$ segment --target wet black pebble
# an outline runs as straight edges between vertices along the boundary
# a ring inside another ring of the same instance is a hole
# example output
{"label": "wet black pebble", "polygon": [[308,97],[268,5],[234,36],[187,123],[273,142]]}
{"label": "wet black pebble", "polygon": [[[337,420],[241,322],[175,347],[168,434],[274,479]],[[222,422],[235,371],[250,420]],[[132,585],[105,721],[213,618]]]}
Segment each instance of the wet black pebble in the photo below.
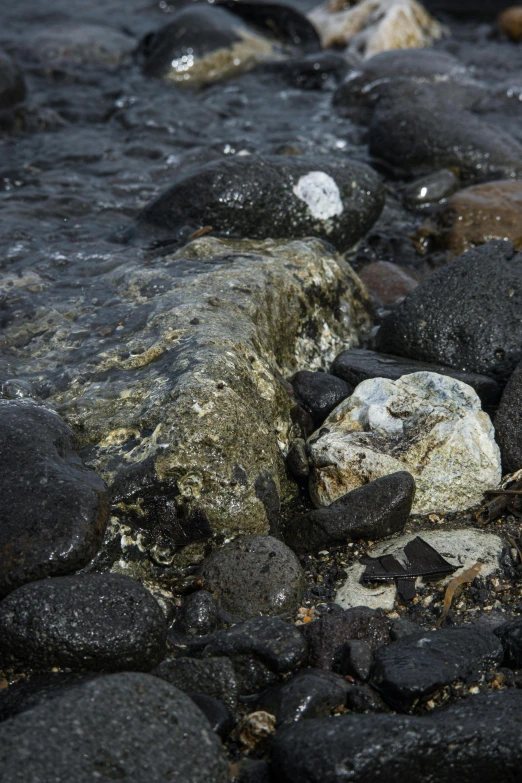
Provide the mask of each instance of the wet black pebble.
{"label": "wet black pebble", "polygon": [[222,740],[226,739],[234,727],[235,723],[235,719],[223,702],[206,694],[198,693],[186,693],[198,707],[205,716],[210,724],[213,730]]}
{"label": "wet black pebble", "polygon": [[373,540],[402,531],[409,517],[415,493],[415,483],[412,475],[404,470],[375,480],[344,495],[329,506],[320,508],[295,517],[289,522],[285,531],[285,540],[290,547],[299,553],[318,551],[329,546],[342,544],[360,539]]}
{"label": "wet black pebble", "polygon": [[370,677],[373,661],[373,653],[370,644],[364,640],[351,640],[346,642],[343,648],[340,669],[341,674],[345,675],[349,675],[360,681],[366,682]]}
{"label": "wet black pebble", "polygon": [[346,709],[355,713],[378,713],[389,712],[390,709],[386,703],[381,697],[370,685],[365,683],[356,682],[351,684],[347,691],[345,703]]}
{"label": "wet black pebble", "polygon": [[392,643],[376,651],[372,681],[391,706],[407,707],[420,698],[429,695],[442,687],[458,680],[472,677],[479,680],[479,672],[486,670],[502,660],[503,650],[499,641],[490,631],[459,627],[426,632],[420,636],[410,637]]}
{"label": "wet black pebble", "polygon": [[492,376],[499,384],[504,385],[522,357],[522,254],[516,253],[511,243],[504,241],[492,241],[468,252],[436,271],[404,299],[393,312],[384,319],[376,338],[377,350],[418,360],[450,365],[454,368]]}
{"label": "wet black pebble", "polygon": [[123,673],[95,678],[0,724],[0,775],[4,781],[45,781],[58,780],[90,783],[94,780],[162,781],[172,779],[194,783],[225,783],[229,782],[228,765],[219,740],[201,711],[190,698],[169,684],[147,674]]}
{"label": "wet black pebble", "polygon": [[398,641],[414,635],[421,635],[424,633],[424,629],[415,622],[405,619],[400,619],[393,622],[390,629],[390,637],[392,641]]}
{"label": "wet black pebble", "polygon": [[26,95],[26,90],[24,78],[20,69],[14,62],[8,54],[0,49],[0,109],[8,109],[23,101]]}
{"label": "wet black pebble", "polygon": [[348,641],[354,639],[364,640],[368,642],[373,650],[389,642],[389,627],[390,621],[375,610],[363,606],[324,616],[302,628],[303,633],[309,645],[309,664],[322,669],[338,670],[341,663],[344,645]]}
{"label": "wet black pebble", "polygon": [[261,614],[281,614],[294,611],[302,598],[304,590],[304,572],[295,554],[282,542],[270,536],[253,536],[240,536],[212,553],[203,563],[197,575],[203,581],[208,591],[216,596],[221,613],[233,621],[243,620]]}
{"label": "wet black pebble", "polygon": [[310,467],[308,459],[305,440],[301,438],[296,438],[291,444],[286,457],[286,463],[290,471],[294,477],[301,480],[305,480],[309,475],[310,471]]}
{"label": "wet black pebble", "polygon": [[504,651],[504,663],[508,666],[517,669],[522,668],[522,618],[516,618],[515,620],[501,625],[495,628],[493,632],[502,643]]}
{"label": "wet black pebble", "polygon": [[132,669],[139,671],[148,671],[158,664],[165,653],[167,623],[163,612],[154,598],[140,583],[126,576],[111,574],[92,574],[54,578],[31,583],[20,587],[0,602],[0,658],[5,664],[12,662],[38,670],[45,670],[54,667],[66,667],[74,671],[118,671]]}
{"label": "wet black pebble", "polygon": [[303,57],[279,60],[259,66],[259,72],[277,76],[297,89],[316,90],[332,87],[340,81],[350,69],[350,65],[342,54],[330,51],[320,52],[320,53],[307,55]]}
{"label": "wet black pebble", "polygon": [[206,591],[202,590],[188,595],[178,613],[176,620],[176,628],[179,629],[180,633],[192,636],[209,634],[216,629],[218,622],[218,614],[217,603],[214,597]]}
{"label": "wet black pebble", "polygon": [[305,664],[307,656],[307,644],[297,627],[276,618],[261,617],[250,619],[234,626],[227,630],[217,632],[207,646],[204,654],[211,656],[253,656],[261,661],[273,672],[281,674],[296,670]]}
{"label": "wet black pebble", "polygon": [[384,353],[363,349],[349,349],[339,354],[334,361],[332,367],[332,373],[356,386],[361,382],[368,379],[381,377],[396,381],[404,375],[420,372],[432,372],[452,377],[465,383],[474,388],[485,407],[491,407],[498,404],[501,393],[500,387],[493,379],[485,375],[463,371],[445,365],[424,362]]}
{"label": "wet black pebble", "polygon": [[494,420],[496,436],[501,452],[504,471],[509,473],[517,471],[522,467],[522,364],[519,364],[510,378],[503,393],[497,413]]}
{"label": "wet black pebble", "polygon": [[331,714],[334,709],[344,705],[349,685],[343,677],[335,673],[317,669],[305,669],[283,683],[277,685],[262,695],[256,705],[256,710],[263,710],[275,716],[277,728],[294,723],[300,720],[322,717]]}
{"label": "wet black pebble", "polygon": [[[503,178],[516,177],[522,170],[522,145],[506,131],[485,121],[466,107],[480,96],[468,87],[462,87],[460,97],[454,84],[441,82],[430,85],[406,79],[401,79],[379,87],[379,99],[371,120],[369,132],[369,147],[371,155],[385,162],[397,172],[407,172],[420,175],[443,168],[456,168],[464,179],[472,181],[485,176]],[[436,116],[444,116],[444,123],[434,121]]]}
{"label": "wet black pebble", "polygon": [[410,717],[398,715],[350,715],[303,722],[277,733],[271,748],[271,767],[277,781],[288,783],[361,783],[375,782],[400,783],[410,780],[420,783],[446,783],[457,780],[461,783],[510,783],[518,779],[520,770],[520,745],[522,741],[522,724],[518,718],[522,709],[522,693],[518,691],[504,691],[475,696],[435,712],[432,717]]}
{"label": "wet black pebble", "polygon": [[71,572],[87,564],[101,543],[109,513],[108,491],[104,483],[95,473],[84,466],[74,449],[75,445],[73,433],[56,413],[30,399],[0,399],[0,428],[1,436],[0,461],[0,597],[27,582]]}
{"label": "wet black pebble", "polygon": [[188,657],[183,657],[175,659],[166,658],[152,673],[183,691],[201,693],[219,700],[232,710],[237,707],[238,693],[238,682],[234,668],[229,658],[225,657],[210,657],[201,659]]}
{"label": "wet black pebble", "polygon": [[379,177],[366,165],[339,157],[335,160],[321,155],[277,155],[267,156],[250,155],[214,161],[180,177],[173,185],[145,208],[139,217],[135,229],[130,229],[128,235],[148,236],[157,230],[172,237],[183,229],[185,236],[205,226],[211,226],[220,235],[259,239],[274,238],[297,239],[313,235],[328,241],[341,250],[349,248],[363,236],[378,218],[383,206],[383,190]]}
{"label": "wet black pebble", "polygon": [[291,382],[297,399],[311,415],[316,426],[322,424],[329,414],[345,399],[353,393],[353,387],[340,378],[323,372],[300,371],[293,376]]}

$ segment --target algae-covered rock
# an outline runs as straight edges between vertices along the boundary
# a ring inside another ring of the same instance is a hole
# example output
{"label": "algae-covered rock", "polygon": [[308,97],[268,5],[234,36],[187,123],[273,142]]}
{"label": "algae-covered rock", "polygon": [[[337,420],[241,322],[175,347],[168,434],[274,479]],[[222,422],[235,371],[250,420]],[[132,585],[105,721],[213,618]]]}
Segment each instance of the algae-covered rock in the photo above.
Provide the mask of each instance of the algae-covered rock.
{"label": "algae-covered rock", "polygon": [[47,385],[48,404],[54,405],[79,437],[82,457],[112,486],[113,508],[110,562],[149,557],[155,562],[168,566],[182,546],[193,545],[191,552],[214,533],[233,535],[240,533],[264,534],[277,526],[280,500],[287,490],[284,454],[289,444],[291,400],[278,378],[305,367],[314,369],[335,358],[340,349],[355,344],[370,327],[367,292],[350,267],[318,240],[283,242],[236,241],[202,238],[173,254],[138,263],[116,254],[112,268],[93,279],[99,298],[73,300],[61,309],[45,303],[6,325],[3,346],[24,368],[25,378]]}

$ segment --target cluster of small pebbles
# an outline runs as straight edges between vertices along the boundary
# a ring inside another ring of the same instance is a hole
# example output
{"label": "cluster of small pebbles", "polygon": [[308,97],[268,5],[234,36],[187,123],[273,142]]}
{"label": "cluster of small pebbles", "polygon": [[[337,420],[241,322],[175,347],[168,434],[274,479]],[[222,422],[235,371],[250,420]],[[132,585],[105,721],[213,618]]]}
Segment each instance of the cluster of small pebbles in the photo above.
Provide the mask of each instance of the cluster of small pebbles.
{"label": "cluster of small pebbles", "polygon": [[3,225],[0,258],[0,783],[76,783],[123,780],[133,783],[339,783],[519,780],[522,727],[522,486],[522,7],[491,0],[376,0],[341,1],[269,0],[52,1],[43,8],[32,0],[7,9],[0,33],[0,192]]}

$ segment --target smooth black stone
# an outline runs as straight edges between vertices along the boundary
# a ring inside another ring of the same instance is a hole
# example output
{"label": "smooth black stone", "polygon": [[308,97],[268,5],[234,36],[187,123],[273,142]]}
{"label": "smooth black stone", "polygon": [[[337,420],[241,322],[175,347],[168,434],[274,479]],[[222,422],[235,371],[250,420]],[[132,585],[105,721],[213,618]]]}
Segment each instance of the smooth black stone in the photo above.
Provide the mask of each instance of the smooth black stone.
{"label": "smooth black stone", "polygon": [[374,610],[367,607],[356,607],[337,613],[323,616],[318,620],[303,627],[303,633],[309,645],[309,665],[323,669],[338,670],[341,663],[344,645],[348,640],[357,639],[367,641],[373,650],[389,642],[389,620]]}
{"label": "smooth black stone", "polygon": [[69,573],[86,565],[96,552],[102,540],[109,513],[108,491],[104,483],[95,473],[84,466],[76,453],[73,433],[55,412],[28,399],[0,399],[0,598],[23,584],[46,577]]}
{"label": "smooth black stone", "polygon": [[123,673],[97,678],[64,693],[0,724],[0,776],[5,782],[26,781],[61,781],[69,783],[91,783],[95,780],[106,781],[123,780],[133,783],[174,780],[185,783],[225,783],[229,782],[228,766],[219,740],[201,711],[190,698],[169,684],[149,675],[134,673]]}
{"label": "smooth black stone", "polygon": [[373,481],[346,494],[327,507],[319,508],[293,518],[289,523],[285,531],[285,541],[297,553],[318,551],[325,547],[362,539],[373,540],[402,531],[409,517],[415,493],[415,483],[412,475],[404,470]]}
{"label": "smooth black stone", "polygon": [[307,656],[307,643],[297,628],[276,618],[260,617],[248,620],[223,631],[217,632],[205,649],[205,654],[209,656],[232,656],[251,655],[257,658],[274,672],[281,674],[296,670],[305,664]]}
{"label": "smooth black stone", "polygon": [[45,670],[54,667],[66,667],[74,671],[118,671],[125,670],[148,671],[158,664],[165,653],[167,623],[163,612],[154,598],[140,583],[128,577],[114,574],[90,574],[42,580],[22,586],[0,602],[0,660],[30,667],[36,670]]}
{"label": "smooth black stone", "polygon": [[257,658],[247,655],[234,655],[232,661],[238,684],[239,700],[245,700],[250,701],[249,697],[266,690],[274,685],[279,681],[279,675],[276,674]]}
{"label": "smooth black stone", "polygon": [[304,481],[309,476],[310,468],[306,448],[306,442],[301,438],[296,438],[291,444],[286,459],[286,463],[293,476]]}
{"label": "smooth black stone", "polygon": [[341,54],[331,51],[325,51],[303,57],[288,59],[265,64],[258,67],[259,71],[278,76],[297,89],[312,90],[323,89],[339,82],[350,68],[350,64]]}
{"label": "smooth black stone", "polygon": [[[480,177],[510,178],[522,172],[522,144],[497,125],[490,124],[468,109],[480,96],[480,91],[448,82],[438,82],[432,85],[418,82],[412,79],[399,79],[379,87],[378,101],[369,127],[369,148],[372,156],[391,168],[392,172],[402,176],[406,172],[419,176],[443,168],[455,169],[465,179],[473,181]],[[439,122],[435,119],[442,116],[445,122]]]}
{"label": "smooth black stone", "polygon": [[238,692],[238,682],[234,668],[229,658],[225,657],[211,657],[199,659],[188,657],[183,657],[175,659],[166,659],[155,668],[152,673],[156,676],[185,692],[195,692],[209,696],[222,702],[231,710],[235,710],[237,706]]}
{"label": "smooth black stone", "polygon": [[499,641],[490,631],[459,627],[427,632],[420,636],[410,637],[394,642],[377,650],[372,678],[373,683],[389,703],[401,707],[408,707],[416,700],[460,679],[466,679],[489,668],[502,660],[502,647]]}
{"label": "smooth black stone", "polygon": [[172,67],[172,61],[191,54],[196,59],[203,58],[219,49],[226,49],[241,41],[240,30],[248,30],[240,21],[226,9],[201,3],[196,5],[190,5],[176,13],[171,22],[153,33],[147,34],[140,44],[138,55],[141,61],[144,74],[151,77],[160,77],[168,73]]}
{"label": "smooth black stone", "polygon": [[501,625],[493,629],[493,632],[498,638],[502,644],[504,652],[504,663],[508,666],[517,669],[522,668],[522,618],[516,618],[515,620]]}
{"label": "smooth black stone", "polygon": [[353,393],[353,387],[340,378],[330,374],[321,372],[300,371],[294,375],[291,381],[296,397],[306,410],[310,412],[316,426],[322,424],[329,414],[345,399]]}
{"label": "smooth black stone", "polygon": [[390,637],[392,641],[399,641],[415,635],[420,635],[424,634],[424,629],[416,623],[405,619],[400,619],[393,622],[390,628]]}
{"label": "smooth black stone", "polygon": [[501,385],[505,384],[522,357],[522,254],[515,252],[511,243],[504,241],[492,241],[468,252],[436,271],[404,299],[393,312],[384,319],[376,338],[378,350],[421,361],[443,363],[458,369],[489,375]]}
{"label": "smooth black stone", "polygon": [[20,69],[4,51],[0,50],[0,110],[8,109],[21,102],[25,99],[26,93],[26,88],[24,78]]}
{"label": "smooth black stone", "polygon": [[321,52],[321,44],[318,34],[314,26],[298,8],[285,3],[278,3],[267,0],[240,0],[217,0],[216,5],[226,8],[248,23],[265,30],[269,34],[276,37],[281,43],[296,47],[305,52]]}
{"label": "smooth black stone", "polygon": [[99,675],[60,673],[40,674],[28,680],[24,680],[14,683],[4,690],[0,690],[0,722],[33,708],[43,702],[59,696],[66,690],[75,687]]}
{"label": "smooth black stone", "polygon": [[[210,224],[221,235],[255,239],[302,238],[314,235],[331,243],[341,250],[349,248],[365,234],[379,216],[383,206],[383,192],[380,180],[373,170],[363,164],[350,161],[341,156],[334,160],[320,155],[268,156],[249,155],[214,161],[179,177],[172,186],[146,207],[138,218],[135,229],[129,229],[128,238],[150,235],[151,231],[160,232],[171,237],[183,230],[183,236]],[[295,194],[293,189],[302,177],[320,171],[336,182],[344,211],[325,220],[314,217],[307,203]],[[236,208],[239,201],[242,209]]]}
{"label": "smooth black stone", "polygon": [[334,361],[332,367],[332,373],[352,384],[354,387],[365,380],[380,377],[387,378],[394,381],[405,375],[421,372],[432,372],[451,377],[470,385],[477,393],[485,407],[491,407],[498,404],[501,393],[500,387],[493,379],[488,376],[456,369],[446,365],[417,361],[399,356],[363,349],[350,349],[339,354]]}
{"label": "smooth black stone", "polygon": [[460,186],[459,180],[455,173],[448,169],[442,169],[408,184],[402,191],[403,198],[411,208],[422,206],[426,204],[435,203],[455,192]]}
{"label": "smooth black stone", "polygon": [[351,715],[304,722],[277,733],[271,747],[271,767],[276,783],[385,783],[404,783],[407,779],[419,783],[482,783],[512,783],[520,777],[520,745],[522,741],[522,724],[519,719],[522,708],[522,693],[518,691],[500,691],[476,696],[462,700],[450,707],[437,710],[432,717],[413,717],[397,715]]}
{"label": "smooth black stone", "polygon": [[218,612],[216,600],[211,594],[202,590],[187,596],[176,618],[176,626],[182,634],[193,636],[197,635],[201,636],[212,633],[216,628],[218,624]]}
{"label": "smooth black stone", "polygon": [[346,692],[345,707],[352,712],[357,713],[381,713],[390,711],[389,707],[381,697],[370,685],[363,683],[352,683]]}
{"label": "smooth black stone", "polygon": [[351,640],[344,644],[342,655],[340,670],[341,674],[345,675],[349,675],[361,681],[366,682],[370,677],[373,661],[373,653],[370,644],[363,640]]}
{"label": "smooth black stone", "polygon": [[423,82],[464,76],[467,70],[459,60],[448,53],[428,48],[424,49],[398,49],[381,52],[368,59],[350,73],[347,79],[339,86],[334,95],[333,100],[334,105],[340,109],[351,107],[355,105],[371,103],[374,98],[373,90],[386,82],[406,77],[418,80]]}
{"label": "smooth black stone", "polygon": [[300,604],[304,591],[304,574],[301,564],[291,549],[282,542],[270,536],[258,536],[253,535],[238,537],[215,551],[204,561],[198,573],[206,589],[217,597],[220,613],[232,621],[242,620],[262,614],[282,614],[293,611]]}
{"label": "smooth black stone", "polygon": [[504,472],[513,473],[522,468],[522,364],[519,364],[511,376],[505,388],[494,420],[496,439],[500,447]]}
{"label": "smooth black stone", "polygon": [[222,740],[226,739],[234,727],[235,723],[234,718],[223,702],[206,694],[198,693],[186,693],[198,707],[205,716],[210,724],[213,730]]}
{"label": "smooth black stone", "polygon": [[273,783],[273,778],[270,772],[269,766],[267,762],[260,760],[244,759],[242,762],[237,783]]}
{"label": "smooth black stone", "polygon": [[294,723],[300,720],[329,716],[335,708],[344,705],[347,691],[349,687],[345,679],[340,675],[319,669],[305,669],[283,683],[277,685],[262,695],[256,705],[256,710],[263,710],[275,716],[277,728]]}

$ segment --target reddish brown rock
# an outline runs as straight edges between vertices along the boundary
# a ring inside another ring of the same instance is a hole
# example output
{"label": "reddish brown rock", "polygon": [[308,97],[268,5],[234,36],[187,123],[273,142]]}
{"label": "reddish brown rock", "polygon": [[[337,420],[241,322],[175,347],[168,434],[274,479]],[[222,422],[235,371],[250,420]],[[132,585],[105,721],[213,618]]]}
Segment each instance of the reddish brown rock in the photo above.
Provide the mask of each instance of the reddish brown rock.
{"label": "reddish brown rock", "polygon": [[516,42],[522,41],[522,5],[514,5],[504,10],[498,17],[498,27],[500,31]]}
{"label": "reddish brown rock", "polygon": [[458,192],[437,212],[417,229],[416,240],[421,252],[433,249],[445,249],[452,255],[457,256],[474,247],[496,239],[510,240],[517,249],[522,249],[522,183],[518,181],[502,180],[473,186]]}
{"label": "reddish brown rock", "polygon": [[365,266],[359,273],[360,278],[364,282],[377,305],[393,305],[399,302],[419,284],[413,273],[401,266],[385,261],[378,261]]}

